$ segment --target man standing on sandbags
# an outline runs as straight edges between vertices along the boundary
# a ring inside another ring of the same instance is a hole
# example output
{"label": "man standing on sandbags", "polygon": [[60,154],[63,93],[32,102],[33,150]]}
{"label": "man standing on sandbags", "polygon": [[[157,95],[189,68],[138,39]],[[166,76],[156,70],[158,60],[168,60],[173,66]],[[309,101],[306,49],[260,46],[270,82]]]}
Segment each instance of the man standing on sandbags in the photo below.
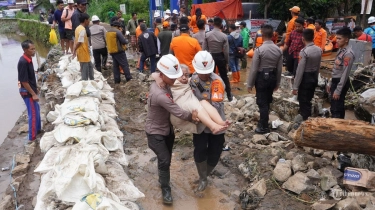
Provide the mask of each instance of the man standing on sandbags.
{"label": "man standing on sandbags", "polygon": [[36,135],[41,131],[41,127],[40,108],[38,103],[39,99],[38,95],[37,84],[35,73],[32,61],[32,58],[35,54],[35,47],[32,41],[28,40],[21,43],[24,53],[20,58],[18,64],[18,80],[20,84],[19,92],[25,103],[28,111],[28,123],[29,127],[28,134],[28,143],[32,143],[36,139]]}
{"label": "man standing on sandbags", "polygon": [[273,100],[273,92],[277,90],[279,86],[281,78],[282,66],[282,52],[280,48],[272,42],[273,33],[273,29],[271,25],[264,25],[261,30],[262,30],[262,34],[263,44],[255,50],[253,58],[247,83],[248,91],[250,94],[255,84],[256,92],[256,102],[259,108],[260,117],[255,133],[262,134],[271,132],[268,126],[270,105]]}
{"label": "man standing on sandbags", "polygon": [[172,153],[175,137],[173,127],[170,120],[170,114],[187,121],[199,121],[198,116],[198,112],[195,110],[191,113],[180,108],[174,101],[172,97],[172,93],[170,88],[174,83],[176,79],[182,76],[180,65],[176,57],[170,54],[169,54],[162,57],[157,64],[157,68],[160,72],[159,76],[162,80],[159,82],[155,81],[151,84],[148,99],[148,111],[145,128],[149,148],[154,151],[158,159],[159,182],[161,186],[163,199],[163,204],[172,204],[173,200],[171,195],[170,178],[170,168]]}
{"label": "man standing on sandbags", "polygon": [[114,78],[114,83],[118,85],[121,81],[120,72],[120,67],[121,67],[125,75],[126,81],[128,81],[132,79],[130,72],[126,54],[125,53],[125,45],[128,44],[128,40],[126,40],[120,30],[122,30],[121,25],[119,22],[114,22],[110,25],[113,26],[108,30],[106,34],[106,38],[107,48],[109,53],[112,57],[113,61],[113,66],[112,66]]}
{"label": "man standing on sandbags", "polygon": [[74,59],[77,55],[77,59],[80,63],[81,70],[81,76],[82,80],[94,80],[94,76],[93,65],[91,62],[89,44],[89,39],[87,35],[86,29],[90,22],[90,18],[88,14],[84,13],[82,13],[79,18],[81,24],[76,28],[75,33],[75,39],[72,58]]}

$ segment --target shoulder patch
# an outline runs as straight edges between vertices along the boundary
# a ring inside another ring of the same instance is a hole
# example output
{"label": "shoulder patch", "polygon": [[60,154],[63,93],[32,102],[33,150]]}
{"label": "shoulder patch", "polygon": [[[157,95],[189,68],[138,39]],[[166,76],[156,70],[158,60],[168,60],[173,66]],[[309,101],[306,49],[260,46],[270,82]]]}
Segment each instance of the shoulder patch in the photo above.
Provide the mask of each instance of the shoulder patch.
{"label": "shoulder patch", "polygon": [[172,97],[169,93],[166,93],[166,95],[172,102],[173,104],[174,102],[174,101]]}
{"label": "shoulder patch", "polygon": [[344,57],[343,62],[344,60],[344,66],[348,66],[351,59],[350,57]]}

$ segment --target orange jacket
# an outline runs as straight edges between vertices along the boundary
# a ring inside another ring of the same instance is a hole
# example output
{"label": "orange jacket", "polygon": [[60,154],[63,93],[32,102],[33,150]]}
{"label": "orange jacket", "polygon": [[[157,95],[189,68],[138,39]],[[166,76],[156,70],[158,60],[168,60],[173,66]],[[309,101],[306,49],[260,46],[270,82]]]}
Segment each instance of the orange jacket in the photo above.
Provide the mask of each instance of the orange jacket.
{"label": "orange jacket", "polygon": [[315,30],[315,25],[313,24],[309,24],[307,27],[307,29],[310,29]]}
{"label": "orange jacket", "polygon": [[298,17],[299,16],[295,16],[288,22],[287,27],[286,34],[285,43],[287,43],[289,39],[290,34],[295,28],[295,21]]}
{"label": "orange jacket", "polygon": [[[190,23],[190,27],[192,27],[193,31],[194,34],[198,32],[199,32],[199,27],[198,29],[197,24],[196,15],[195,15],[193,16],[192,17]],[[201,19],[205,21],[205,23],[207,23],[207,19],[205,15],[201,15]]]}
{"label": "orange jacket", "polygon": [[170,49],[181,64],[184,64],[188,66],[191,74],[192,74],[196,71],[195,70],[192,64],[195,54],[202,50],[197,39],[190,37],[190,35],[183,32],[180,36],[173,38],[170,45]]}
{"label": "orange jacket", "polygon": [[315,30],[314,37],[314,44],[322,49],[323,52],[326,44],[327,34],[327,33],[322,27],[319,31]]}
{"label": "orange jacket", "polygon": [[143,34],[142,33],[142,32],[139,25],[138,26],[136,29],[136,39],[138,40],[139,35]]}

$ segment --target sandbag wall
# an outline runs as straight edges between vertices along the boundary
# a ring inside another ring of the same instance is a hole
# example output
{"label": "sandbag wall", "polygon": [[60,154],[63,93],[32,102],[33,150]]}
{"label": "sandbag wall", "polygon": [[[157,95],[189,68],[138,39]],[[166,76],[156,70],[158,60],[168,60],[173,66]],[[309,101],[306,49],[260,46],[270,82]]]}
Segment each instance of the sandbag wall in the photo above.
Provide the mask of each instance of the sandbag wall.
{"label": "sandbag wall", "polygon": [[115,119],[117,115],[114,107],[115,103],[113,91],[100,72],[95,71],[93,81],[81,81],[80,65],[77,60],[71,60],[71,55],[61,57],[57,68],[52,69],[60,79],[65,92],[65,99],[63,103],[55,106],[55,110],[48,113],[47,120],[55,125],[54,130],[44,134],[40,141],[40,149],[46,153],[44,158],[35,171],[42,174],[41,182],[37,198],[37,203],[35,209],[60,209],[57,205],[64,205],[74,210],[87,209],[135,210],[139,207],[133,202],[144,196],[133,184],[122,168],[129,164],[123,150],[123,134],[119,129]]}

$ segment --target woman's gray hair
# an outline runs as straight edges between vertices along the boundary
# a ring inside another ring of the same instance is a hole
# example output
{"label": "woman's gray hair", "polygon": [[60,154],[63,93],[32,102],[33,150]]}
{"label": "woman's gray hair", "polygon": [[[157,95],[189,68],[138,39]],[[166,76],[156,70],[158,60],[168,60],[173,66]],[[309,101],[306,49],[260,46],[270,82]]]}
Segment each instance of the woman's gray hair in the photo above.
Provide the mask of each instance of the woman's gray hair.
{"label": "woman's gray hair", "polygon": [[180,64],[181,70],[183,68],[188,70],[190,73],[190,71],[189,67],[185,64]]}

